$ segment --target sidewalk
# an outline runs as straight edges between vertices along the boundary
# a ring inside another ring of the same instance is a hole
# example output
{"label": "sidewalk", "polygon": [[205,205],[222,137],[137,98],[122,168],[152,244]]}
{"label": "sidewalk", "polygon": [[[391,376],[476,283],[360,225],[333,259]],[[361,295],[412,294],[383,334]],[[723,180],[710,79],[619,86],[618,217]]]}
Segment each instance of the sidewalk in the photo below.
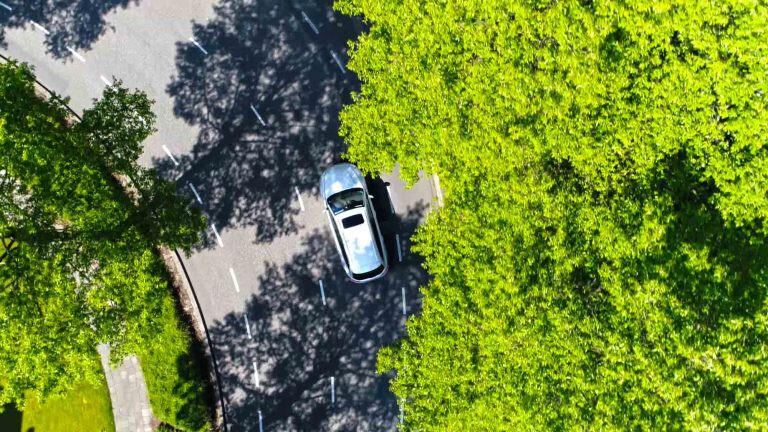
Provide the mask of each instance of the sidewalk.
{"label": "sidewalk", "polygon": [[127,357],[117,369],[112,369],[109,363],[109,347],[103,344],[98,347],[110,395],[116,432],[150,432],[154,430],[153,424],[157,423],[153,419],[146,386],[141,368],[136,357],[132,356]]}

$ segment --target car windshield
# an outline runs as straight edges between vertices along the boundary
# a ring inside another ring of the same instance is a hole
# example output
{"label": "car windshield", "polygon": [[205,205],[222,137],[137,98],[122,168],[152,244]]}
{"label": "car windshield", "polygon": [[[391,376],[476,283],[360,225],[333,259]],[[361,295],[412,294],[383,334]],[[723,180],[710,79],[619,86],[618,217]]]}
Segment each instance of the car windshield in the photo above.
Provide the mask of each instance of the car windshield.
{"label": "car windshield", "polygon": [[349,189],[335,194],[328,198],[328,203],[333,213],[338,214],[344,211],[364,206],[364,197],[362,189]]}

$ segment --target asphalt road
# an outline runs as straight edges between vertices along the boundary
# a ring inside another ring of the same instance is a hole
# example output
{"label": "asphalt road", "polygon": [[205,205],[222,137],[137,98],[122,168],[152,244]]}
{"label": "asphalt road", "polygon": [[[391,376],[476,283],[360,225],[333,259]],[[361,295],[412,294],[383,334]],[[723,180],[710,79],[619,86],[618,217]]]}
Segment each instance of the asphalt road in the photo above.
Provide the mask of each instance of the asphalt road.
{"label": "asphalt road", "polygon": [[345,145],[338,136],[338,112],[360,85],[353,73],[346,70],[347,42],[357,36],[362,24],[331,11],[331,1],[189,0],[48,0],[35,2],[0,0],[0,52],[34,65],[39,81],[58,93],[71,98],[70,107],[81,112],[114,76],[154,97],[158,132],[148,140],[141,161],[175,182],[210,219],[205,243],[184,260],[206,318],[220,369],[230,430],[394,430],[399,416],[398,403],[388,389],[388,377],[375,374],[376,350],[400,338],[406,317],[419,309],[418,287],[426,278],[417,256],[410,252],[410,237],[433,205],[432,183],[424,179],[407,191],[395,173],[369,182],[384,227],[392,268],[385,280],[360,286],[346,281],[332,242],[319,195],[319,176],[326,167],[341,160]]}

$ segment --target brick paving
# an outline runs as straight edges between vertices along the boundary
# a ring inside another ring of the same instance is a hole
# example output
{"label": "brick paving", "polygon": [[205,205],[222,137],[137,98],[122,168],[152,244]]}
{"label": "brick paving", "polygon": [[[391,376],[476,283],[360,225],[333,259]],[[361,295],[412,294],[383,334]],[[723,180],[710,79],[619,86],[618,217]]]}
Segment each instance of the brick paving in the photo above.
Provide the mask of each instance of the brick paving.
{"label": "brick paving", "polygon": [[121,365],[113,370],[109,363],[109,347],[101,344],[98,348],[105,373],[111,399],[116,432],[150,432],[154,430],[154,424],[145,381],[138,359],[134,356],[126,357]]}

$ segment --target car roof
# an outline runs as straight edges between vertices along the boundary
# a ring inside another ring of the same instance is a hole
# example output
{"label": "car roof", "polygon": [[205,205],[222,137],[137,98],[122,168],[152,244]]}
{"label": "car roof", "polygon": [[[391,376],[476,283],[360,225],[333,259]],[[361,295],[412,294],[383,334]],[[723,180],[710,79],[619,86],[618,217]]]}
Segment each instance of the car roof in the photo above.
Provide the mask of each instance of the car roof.
{"label": "car roof", "polygon": [[321,178],[321,191],[324,199],[328,199],[331,195],[345,190],[357,188],[364,189],[364,179],[360,171],[354,165],[347,163],[341,163],[332,166],[325,170]]}
{"label": "car roof", "polygon": [[[343,245],[348,257],[348,265],[352,273],[360,274],[369,272],[378,268],[383,264],[382,260],[379,256],[375,242],[376,240],[373,234],[373,228],[370,221],[365,207],[361,207],[342,212],[334,216],[342,239]],[[364,222],[349,228],[344,228],[342,220],[352,216],[359,216],[363,218]]]}

